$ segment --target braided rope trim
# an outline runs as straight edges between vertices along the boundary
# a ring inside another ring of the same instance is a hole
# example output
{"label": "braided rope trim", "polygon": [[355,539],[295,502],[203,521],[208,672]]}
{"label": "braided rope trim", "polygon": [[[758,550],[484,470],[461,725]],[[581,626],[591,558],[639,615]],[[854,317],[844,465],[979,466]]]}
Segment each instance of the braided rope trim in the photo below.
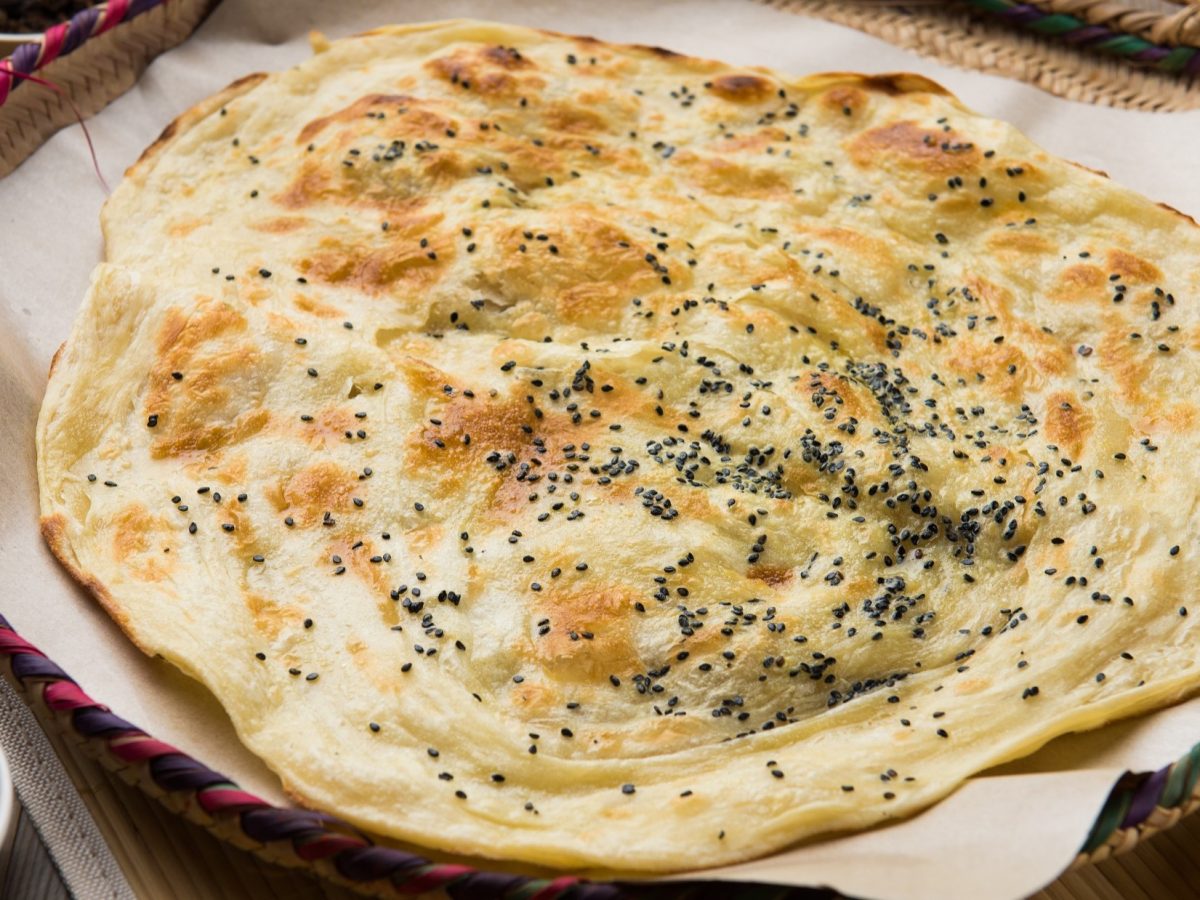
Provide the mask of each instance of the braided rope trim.
{"label": "braided rope trim", "polygon": [[1200,6],[1189,0],[1168,0],[1181,8],[1172,12],[1154,10],[1116,0],[1027,0],[1032,4],[1054,12],[1073,15],[1095,24],[1113,23],[1117,29],[1144,37],[1156,43],[1195,46],[1200,45]]}
{"label": "braided rope trim", "polygon": [[1127,773],[1119,779],[1101,810],[1071,869],[1101,861],[1113,855],[1125,852],[1142,840],[1177,823],[1180,818],[1200,809],[1200,743],[1173,763],[1152,773]]}
{"label": "braided rope trim", "polygon": [[39,40],[19,45],[0,67],[0,107],[4,104],[10,94],[30,75],[62,56],[68,55],[90,39],[169,0],[108,0],[108,2],[82,10],[67,21],[54,26],[46,31]]}
{"label": "braided rope trim", "polygon": [[439,890],[457,900],[624,900],[632,895],[624,888],[611,884],[589,882],[574,876],[543,878],[480,870],[465,865],[438,863],[414,853],[376,845],[363,833],[325,813],[275,806],[243,790],[237,784],[169,744],[159,741],[90,698],[71,677],[22,636],[0,615],[0,658],[7,658],[12,679],[20,692],[38,701],[52,716],[67,721],[77,737],[83,738],[109,768],[146,767],[155,789],[164,793],[163,802],[214,832],[233,832],[241,845],[256,849],[268,844],[289,851],[300,864],[331,866],[334,875],[357,888],[389,896],[409,896]]}
{"label": "braided rope trim", "polygon": [[1094,23],[1065,12],[1059,12],[1014,0],[964,0],[968,5],[1013,26],[1065,42],[1069,45],[1096,51],[1121,58],[1129,62],[1158,71],[1192,78],[1200,75],[1200,47],[1155,42],[1122,29],[1119,19],[1111,19],[1106,23]]}

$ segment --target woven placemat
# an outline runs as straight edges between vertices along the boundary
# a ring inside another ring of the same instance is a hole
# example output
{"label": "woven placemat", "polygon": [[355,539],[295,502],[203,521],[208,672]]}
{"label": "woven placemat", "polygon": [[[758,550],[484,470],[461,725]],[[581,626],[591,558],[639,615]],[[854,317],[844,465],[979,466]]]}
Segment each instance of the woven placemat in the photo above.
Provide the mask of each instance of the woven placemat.
{"label": "woven placemat", "polygon": [[[873,0],[758,0],[773,7],[849,26],[896,45],[955,66],[1017,79],[1067,99],[1115,107],[1164,112],[1200,109],[1200,80],[1136,67],[1124,58],[1069,44],[1061,38],[1019,31],[994,18],[987,17],[963,2],[922,2],[896,3]],[[1086,5],[1096,17],[1096,3]],[[1134,25],[1127,19],[1107,21]]]}

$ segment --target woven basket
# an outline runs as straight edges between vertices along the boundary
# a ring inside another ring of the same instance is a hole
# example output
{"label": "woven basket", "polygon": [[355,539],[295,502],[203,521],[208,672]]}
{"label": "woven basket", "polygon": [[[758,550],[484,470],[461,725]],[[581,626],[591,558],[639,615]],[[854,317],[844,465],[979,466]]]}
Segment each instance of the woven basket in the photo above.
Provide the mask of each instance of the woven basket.
{"label": "woven basket", "polygon": [[[0,52],[11,52],[0,64],[0,178],[8,174],[58,129],[77,121],[76,114],[86,117],[94,114],[131,87],[154,57],[181,42],[193,31],[218,0],[113,0],[84,11],[26,43],[15,43],[21,36],[3,35]],[[22,76],[31,76],[54,86],[38,83]]]}
{"label": "woven basket", "polygon": [[1200,109],[1200,33],[1200,0],[1035,0],[1023,3],[1010,0],[758,0],[770,6],[847,25],[888,42],[956,66],[1018,79],[1068,99],[1108,106],[1165,112]]}

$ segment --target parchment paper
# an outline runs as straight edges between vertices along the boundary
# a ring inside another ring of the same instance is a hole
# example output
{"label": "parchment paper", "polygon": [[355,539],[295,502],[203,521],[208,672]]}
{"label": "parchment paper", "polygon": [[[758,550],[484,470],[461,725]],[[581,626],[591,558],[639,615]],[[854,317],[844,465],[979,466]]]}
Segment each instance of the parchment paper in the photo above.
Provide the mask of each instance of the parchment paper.
{"label": "parchment paper", "polygon": [[[800,73],[828,70],[919,71],[945,84],[975,109],[1014,122],[1050,151],[1109,173],[1117,180],[1200,218],[1200,113],[1158,115],[1093,107],[1061,100],[1021,84],[944,67],[853,31],[742,0],[523,2],[463,2],[227,0],[190,41],[156,61],[136,87],[88,123],[103,171],[112,184],[175,115],[248,71],[282,69],[308,57],[307,31],[314,27],[335,38],[380,24],[467,15],[669,47],[678,51]],[[57,566],[38,537],[33,435],[49,361],[69,329],[101,247],[97,213],[104,198],[78,127],[62,131],[0,186],[0,612],[98,699],[155,736],[175,744],[270,801],[285,803],[277,779],[242,747],[216,701],[168,664],[143,657],[103,613]],[[1147,718],[1056,741],[1035,756],[972,780],[948,800],[907,822],[778,854],[768,859],[705,873],[707,877],[832,886],[848,894],[881,898],[1011,898],[1029,894],[1053,879],[1073,858],[1116,777],[1125,769],[1146,770],[1166,765],[1200,739],[1200,698]]]}

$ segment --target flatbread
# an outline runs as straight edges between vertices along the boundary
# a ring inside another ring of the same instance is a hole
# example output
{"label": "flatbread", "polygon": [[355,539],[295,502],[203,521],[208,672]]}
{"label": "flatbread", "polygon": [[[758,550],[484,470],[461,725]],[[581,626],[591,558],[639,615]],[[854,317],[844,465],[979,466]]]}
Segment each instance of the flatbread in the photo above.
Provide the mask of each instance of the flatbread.
{"label": "flatbread", "polygon": [[976,114],[921,76],[787,75],[496,24],[460,21],[382,29],[332,44],[295,70],[245,78],[175,121],[130,171],[103,211],[107,253],[51,375],[38,431],[43,530],[52,549],[144,651],[163,656],[212,690],[249,746],[299,799],[373,831],[442,850],[570,868],[665,872],[746,859],[825,832],[864,828],[923,808],[981,769],[1030,752],[1054,736],[1173,702],[1200,683],[1198,467],[1200,231],[1182,216],[1039,149],[1008,125]]}

